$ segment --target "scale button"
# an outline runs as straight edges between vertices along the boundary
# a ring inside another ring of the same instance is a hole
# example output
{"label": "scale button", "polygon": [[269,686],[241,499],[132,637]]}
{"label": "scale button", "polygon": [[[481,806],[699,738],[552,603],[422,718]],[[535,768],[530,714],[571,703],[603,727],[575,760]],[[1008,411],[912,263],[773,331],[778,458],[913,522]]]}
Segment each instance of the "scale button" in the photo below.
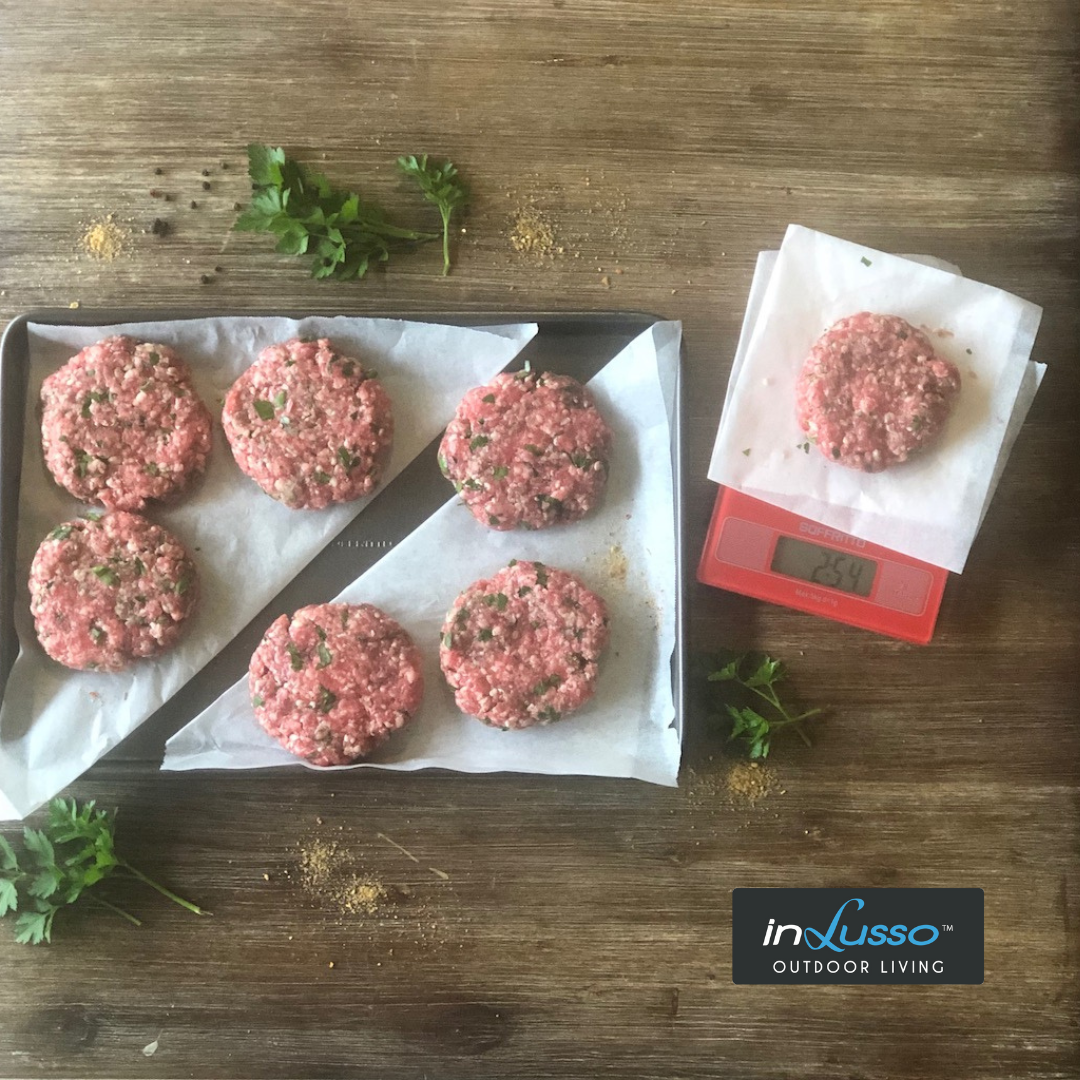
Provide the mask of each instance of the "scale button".
{"label": "scale button", "polygon": [[874,599],[877,604],[906,614],[919,615],[924,611],[933,579],[931,574],[926,570],[890,561],[883,561],[880,565],[880,578]]}
{"label": "scale button", "polygon": [[764,572],[767,568],[772,538],[775,530],[771,527],[728,516],[725,520],[716,550],[716,556],[719,561],[735,566]]}

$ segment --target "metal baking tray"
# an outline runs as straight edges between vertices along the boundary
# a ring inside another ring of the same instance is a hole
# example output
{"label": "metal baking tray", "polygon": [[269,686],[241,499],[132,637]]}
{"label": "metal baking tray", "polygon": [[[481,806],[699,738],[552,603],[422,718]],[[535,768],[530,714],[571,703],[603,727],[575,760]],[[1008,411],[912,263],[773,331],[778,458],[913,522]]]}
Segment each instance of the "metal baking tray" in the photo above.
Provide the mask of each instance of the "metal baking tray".
{"label": "metal baking tray", "polygon": [[[128,739],[151,737],[158,750],[166,738],[204,709],[246,673],[250,657],[265,630],[276,617],[304,605],[329,601],[438,509],[447,499],[447,484],[437,467],[437,439],[377,495],[368,507],[295,577],[233,640]],[[29,356],[27,324],[102,326],[124,323],[235,316],[301,318],[322,312],[152,309],[40,309],[18,317],[8,325],[0,342],[0,700],[19,647],[14,624],[18,516]],[[467,326],[535,321],[539,333],[509,366],[516,368],[527,358],[535,369],[559,371],[586,382],[627,344],[661,318],[644,312],[378,312],[348,313],[357,317],[389,318]],[[685,704],[685,657],[686,561],[682,498],[683,454],[683,378],[680,364],[671,450],[674,479],[676,550],[676,645],[671,663],[677,727],[681,735]]]}

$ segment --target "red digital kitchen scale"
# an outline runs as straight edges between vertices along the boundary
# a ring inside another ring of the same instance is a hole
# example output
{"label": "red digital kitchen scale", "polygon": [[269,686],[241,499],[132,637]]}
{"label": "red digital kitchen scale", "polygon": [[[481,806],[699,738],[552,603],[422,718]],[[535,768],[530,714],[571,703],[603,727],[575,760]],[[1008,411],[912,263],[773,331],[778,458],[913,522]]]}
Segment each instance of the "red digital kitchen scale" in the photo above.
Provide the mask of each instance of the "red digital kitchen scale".
{"label": "red digital kitchen scale", "polygon": [[949,571],[886,549],[727,488],[720,487],[698,573],[701,582],[911,642],[926,645],[932,635]]}

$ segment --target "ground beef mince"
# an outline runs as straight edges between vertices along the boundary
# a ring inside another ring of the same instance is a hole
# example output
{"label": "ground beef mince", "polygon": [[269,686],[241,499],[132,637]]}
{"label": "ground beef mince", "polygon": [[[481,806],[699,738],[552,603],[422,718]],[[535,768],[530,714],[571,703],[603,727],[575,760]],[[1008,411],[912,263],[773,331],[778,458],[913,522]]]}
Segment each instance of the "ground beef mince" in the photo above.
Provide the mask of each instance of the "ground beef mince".
{"label": "ground beef mince", "polygon": [[392,439],[393,424],[390,400],[374,372],[365,369],[359,360],[341,355],[328,339],[296,339],[268,347],[230,389],[223,410],[223,426],[238,466],[272,497],[295,509],[321,509],[333,503],[350,501],[371,493],[379,482]]}
{"label": "ground beef mince", "polygon": [[57,481],[79,500],[99,503],[111,509],[142,510],[148,501],[173,497],[204,471],[211,446],[211,415],[194,390],[186,364],[169,346],[138,341],[128,336],[112,336],[86,348],[43,382],[41,393],[43,407],[42,434],[45,463]]}
{"label": "ground beef mince", "polygon": [[460,710],[490,725],[506,729],[518,729],[560,720],[594,696],[600,657],[608,642],[608,617],[605,602],[573,575],[535,562],[515,561],[492,577],[475,583],[458,596],[441,629],[440,664]]}
{"label": "ground beef mince", "polygon": [[519,527],[538,529],[582,518],[598,503],[606,484],[612,436],[589,391],[570,376],[525,371],[498,375],[490,384],[467,392],[441,442],[439,465],[479,522],[494,529],[507,530]]}
{"label": "ground beef mince", "polygon": [[411,719],[421,705],[424,689],[420,654],[408,634],[391,618],[372,605],[324,604],[305,607],[274,621],[250,661],[249,684],[254,712],[261,726],[290,752],[318,766],[343,765],[368,755]]}
{"label": "ground beef mince", "polygon": [[119,671],[140,658],[157,656],[177,643],[197,602],[196,568],[184,547],[164,529],[135,514],[117,510],[96,520],[76,519],[57,526],[40,545],[30,570],[31,609],[38,637],[47,654],[59,662],[74,669]]}
{"label": "ground beef mince", "polygon": [[876,472],[903,461],[933,443],[939,436],[959,397],[961,379],[956,365],[937,355],[927,337],[900,317],[865,312],[839,320],[817,340],[798,377],[796,393],[797,418],[803,430],[829,460],[863,471]]}

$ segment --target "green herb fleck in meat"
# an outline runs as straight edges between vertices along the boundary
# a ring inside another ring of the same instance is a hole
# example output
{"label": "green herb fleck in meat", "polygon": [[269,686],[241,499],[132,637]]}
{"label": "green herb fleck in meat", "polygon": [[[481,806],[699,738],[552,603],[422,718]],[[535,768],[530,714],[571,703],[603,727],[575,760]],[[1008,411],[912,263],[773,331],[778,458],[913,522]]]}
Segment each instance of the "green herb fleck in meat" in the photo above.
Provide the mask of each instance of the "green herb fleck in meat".
{"label": "green herb fleck in meat", "polygon": [[524,585],[518,588],[517,594],[520,599],[532,592],[532,588],[529,586],[524,586]]}
{"label": "green herb fleck in meat", "polygon": [[94,455],[81,451],[76,451],[76,469],[77,475],[81,478],[86,477],[91,463],[95,460]]}
{"label": "green herb fleck in meat", "polygon": [[463,487],[471,491],[478,491],[482,490],[483,486],[480,482],[473,478],[467,478],[463,483]]}
{"label": "green herb fleck in meat", "polygon": [[489,525],[494,527],[498,526],[500,522],[497,516],[489,513],[488,518]]}
{"label": "green herb fleck in meat", "polygon": [[357,456],[352,455],[350,451],[344,446],[339,446],[337,453],[338,458],[344,468],[348,471],[360,464],[361,459]]}
{"label": "green herb fleck in meat", "polygon": [[538,719],[551,722],[558,721],[561,717],[561,713],[552,706],[548,706],[538,712]]}
{"label": "green herb fleck in meat", "polygon": [[287,399],[287,391],[283,389],[273,397],[272,404],[277,408],[282,408],[285,406]]}
{"label": "green herb fleck in meat", "polygon": [[151,461],[146,463],[144,467],[145,472],[150,476],[157,477],[160,472],[159,467],[156,463]]}
{"label": "green herb fleck in meat", "polygon": [[91,391],[85,397],[82,405],[81,414],[83,418],[90,418],[91,414],[91,405],[94,403],[100,403],[108,401],[110,396],[107,391]]}
{"label": "green herb fleck in meat", "polygon": [[541,509],[546,508],[556,515],[561,515],[563,508],[563,501],[545,494],[537,495],[537,500],[540,505]]}
{"label": "green herb fleck in meat", "polygon": [[337,700],[337,696],[325,687],[320,686],[319,697],[317,707],[319,712],[324,714],[329,712],[333,707]]}
{"label": "green herb fleck in meat", "polygon": [[292,670],[297,671],[302,670],[304,665],[302,656],[294,644],[290,640],[287,644],[286,648],[290,658],[291,666]]}
{"label": "green herb fleck in meat", "polygon": [[494,607],[499,612],[504,611],[508,604],[508,598],[504,593],[500,592],[495,594],[487,594],[481,597],[482,602],[487,606]]}
{"label": "green herb fleck in meat", "polygon": [[160,361],[160,355],[155,351],[153,351],[148,354],[148,360],[151,366],[157,366]]}
{"label": "green herb fleck in meat", "polygon": [[453,643],[453,638],[452,633],[447,632],[442,637],[442,645],[447,648],[451,648]]}
{"label": "green herb fleck in meat", "polygon": [[480,629],[477,636],[479,641],[483,641],[485,642],[491,640],[493,636],[493,629],[486,627]]}
{"label": "green herb fleck in meat", "polygon": [[322,641],[317,646],[317,654],[319,659],[318,668],[321,669],[327,667],[332,661],[332,655],[330,651]]}
{"label": "green herb fleck in meat", "polygon": [[508,475],[509,470],[507,466],[496,466],[493,470],[493,476],[496,480],[504,478]]}
{"label": "green herb fleck in meat", "polygon": [[177,582],[175,586],[175,591],[177,595],[184,595],[189,589],[192,583],[192,577],[188,574],[184,574]]}
{"label": "green herb fleck in meat", "polygon": [[444,455],[440,453],[438,456],[438,462],[441,473],[448,478],[449,475],[448,464]]}
{"label": "green herb fleck in meat", "polygon": [[479,435],[472,438],[469,444],[471,450],[477,450],[487,445],[490,441],[488,437],[483,435]]}
{"label": "green herb fleck in meat", "polygon": [[50,533],[48,538],[52,540],[64,540],[70,537],[73,527],[69,523],[56,528]]}
{"label": "green herb fleck in meat", "polygon": [[468,616],[467,608],[463,607],[456,612],[455,621],[459,627],[464,627],[467,622]]}
{"label": "green herb fleck in meat", "polygon": [[545,588],[548,586],[548,576],[545,568],[543,564],[539,562],[534,562],[533,566],[536,573],[537,581],[538,585]]}
{"label": "green herb fleck in meat", "polygon": [[105,631],[97,625],[91,625],[89,629],[89,634],[92,640],[96,644],[101,644],[107,636]]}
{"label": "green herb fleck in meat", "polygon": [[139,556],[134,559],[134,567],[136,575],[140,577],[145,573],[145,565]]}
{"label": "green herb fleck in meat", "polygon": [[91,568],[91,572],[100,580],[105,584],[111,586],[119,586],[119,578],[114,570],[106,566],[96,566]]}
{"label": "green herb fleck in meat", "polygon": [[252,697],[251,702],[253,708],[258,708],[264,706],[264,700],[261,696],[256,694]]}
{"label": "green herb fleck in meat", "polygon": [[272,419],[275,414],[275,410],[273,404],[269,401],[257,399],[253,403],[253,407],[258,417],[264,420]]}
{"label": "green herb fleck in meat", "polygon": [[532,695],[540,697],[549,690],[557,688],[561,683],[561,678],[556,674],[552,674],[537,683],[532,689]]}
{"label": "green herb fleck in meat", "polygon": [[325,485],[331,483],[331,477],[326,473],[321,470],[316,470],[313,475],[315,482],[321,485]]}
{"label": "green herb fleck in meat", "polygon": [[485,403],[492,404],[496,402],[496,397],[492,392],[483,396],[481,400]]}
{"label": "green herb fleck in meat", "polygon": [[573,454],[571,457],[571,461],[574,466],[580,469],[585,469],[592,464],[592,459],[586,455],[578,454]]}
{"label": "green herb fleck in meat", "polygon": [[526,450],[535,456],[541,456],[543,452],[542,449],[534,444],[524,444],[524,449]]}

